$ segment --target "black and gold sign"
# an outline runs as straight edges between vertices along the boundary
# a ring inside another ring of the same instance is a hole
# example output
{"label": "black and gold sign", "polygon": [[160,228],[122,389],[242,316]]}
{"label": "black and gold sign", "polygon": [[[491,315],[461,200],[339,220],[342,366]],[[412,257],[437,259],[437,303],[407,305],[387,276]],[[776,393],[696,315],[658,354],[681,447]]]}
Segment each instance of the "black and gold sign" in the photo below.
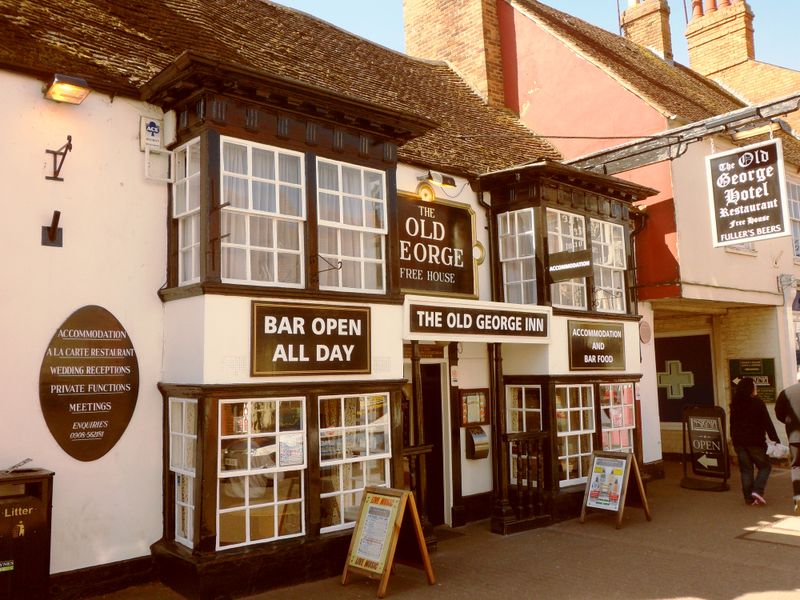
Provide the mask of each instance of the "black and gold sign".
{"label": "black and gold sign", "polygon": [[403,291],[417,293],[469,297],[475,297],[475,264],[472,256],[474,241],[474,215],[468,207],[441,201],[425,202],[413,196],[398,195],[400,230],[399,234],[400,284]]}
{"label": "black and gold sign", "polygon": [[511,338],[526,337],[547,338],[549,334],[549,315],[545,312],[530,310],[524,312],[454,306],[440,306],[409,304],[409,328],[411,333],[427,333],[444,335],[507,337]]}
{"label": "black and gold sign", "polygon": [[39,396],[44,419],[51,433],[61,447],[72,457],[82,461],[93,461],[103,456],[118,442],[131,420],[138,396],[139,374],[136,353],[125,329],[109,311],[99,306],[86,306],[74,312],[57,330],[45,352],[39,376]]}
{"label": "black and gold sign", "polygon": [[252,302],[251,363],[251,376],[276,376],[290,374],[316,374],[333,373],[340,374],[369,373],[371,365],[370,338],[370,308],[333,307],[307,304],[284,304],[261,302]]}
{"label": "black and gold sign", "polygon": [[622,323],[610,323],[568,320],[569,370],[624,370],[625,366],[624,345],[624,331]]}

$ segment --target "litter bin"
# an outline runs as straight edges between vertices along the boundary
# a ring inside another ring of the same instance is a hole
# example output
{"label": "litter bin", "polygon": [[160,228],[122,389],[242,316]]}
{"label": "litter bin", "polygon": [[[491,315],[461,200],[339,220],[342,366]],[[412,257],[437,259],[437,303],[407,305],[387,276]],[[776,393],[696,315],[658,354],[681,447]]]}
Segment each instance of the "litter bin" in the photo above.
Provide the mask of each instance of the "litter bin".
{"label": "litter bin", "polygon": [[48,592],[50,561],[53,472],[41,469],[21,469],[9,472],[0,471],[0,598],[17,600],[47,598]]}

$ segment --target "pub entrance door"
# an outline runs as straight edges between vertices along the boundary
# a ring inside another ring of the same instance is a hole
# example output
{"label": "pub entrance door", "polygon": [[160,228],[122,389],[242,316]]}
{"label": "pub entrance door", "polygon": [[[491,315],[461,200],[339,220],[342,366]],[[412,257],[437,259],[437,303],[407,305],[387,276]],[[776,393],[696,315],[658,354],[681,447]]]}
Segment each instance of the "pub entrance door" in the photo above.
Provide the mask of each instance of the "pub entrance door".
{"label": "pub entrance door", "polygon": [[443,432],[442,363],[422,363],[420,367],[423,404],[424,442],[433,446],[426,462],[426,485],[427,493],[425,510],[431,525],[436,526],[445,523],[445,484]]}

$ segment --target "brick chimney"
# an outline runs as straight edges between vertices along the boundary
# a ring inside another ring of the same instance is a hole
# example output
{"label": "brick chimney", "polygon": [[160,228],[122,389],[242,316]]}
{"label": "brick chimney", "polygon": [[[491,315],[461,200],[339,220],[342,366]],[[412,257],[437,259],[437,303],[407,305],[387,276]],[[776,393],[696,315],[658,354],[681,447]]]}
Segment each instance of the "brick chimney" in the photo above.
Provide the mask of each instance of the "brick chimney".
{"label": "brick chimney", "polygon": [[626,38],[652,50],[666,60],[673,60],[671,37],[671,31],[669,21],[670,9],[666,0],[629,0],[629,7],[622,13],[621,24]]}
{"label": "brick chimney", "polygon": [[403,0],[406,52],[410,55],[425,59],[445,61],[490,105],[504,106],[504,87],[499,25],[497,11],[497,0]]}
{"label": "brick chimney", "polygon": [[706,76],[712,76],[724,70],[754,58],[753,13],[745,0],[706,0],[704,7],[699,0],[694,0],[692,18],[686,29],[686,37],[688,44],[690,68]]}

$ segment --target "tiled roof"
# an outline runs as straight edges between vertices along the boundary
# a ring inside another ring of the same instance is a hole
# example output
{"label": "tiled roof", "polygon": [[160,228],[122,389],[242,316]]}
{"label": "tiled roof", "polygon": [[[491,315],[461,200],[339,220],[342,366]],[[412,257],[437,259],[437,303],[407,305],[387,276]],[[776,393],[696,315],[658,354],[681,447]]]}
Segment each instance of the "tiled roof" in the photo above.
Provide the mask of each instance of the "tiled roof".
{"label": "tiled roof", "polygon": [[487,106],[452,70],[442,63],[417,60],[365,40],[308,15],[262,0],[0,0],[0,67],[33,74],[44,79],[56,71],[85,78],[94,89],[138,98],[142,86],[188,49],[208,57],[295,80],[308,86],[434,120],[440,127],[402,146],[399,159],[467,175],[475,175],[532,160],[561,158],[556,149],[522,125],[512,113]]}
{"label": "tiled roof", "polygon": [[708,78],[703,77],[678,63],[665,61],[649,50],[621,36],[612,33],[534,0],[511,0],[511,4],[538,21],[589,59],[624,83],[635,93],[669,117],[674,116],[685,122],[698,121],[746,106],[743,102]]}

